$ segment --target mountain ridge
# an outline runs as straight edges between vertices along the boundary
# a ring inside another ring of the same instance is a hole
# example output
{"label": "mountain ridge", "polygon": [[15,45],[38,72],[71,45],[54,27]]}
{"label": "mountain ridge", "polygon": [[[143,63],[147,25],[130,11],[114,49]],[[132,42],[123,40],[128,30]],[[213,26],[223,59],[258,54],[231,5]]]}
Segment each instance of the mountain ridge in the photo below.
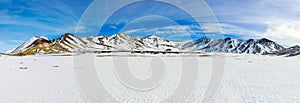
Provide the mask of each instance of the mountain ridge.
{"label": "mountain ridge", "polygon": [[273,41],[266,38],[258,39],[248,39],[248,40],[228,38],[220,39],[213,39],[205,37],[194,40],[181,42],[173,42],[163,38],[156,36],[147,36],[143,38],[139,38],[131,36],[124,34],[115,34],[111,36],[92,36],[81,38],[69,33],[67,33],[58,38],[51,40],[45,37],[34,37],[30,39],[21,45],[11,51],[9,54],[16,56],[32,55],[36,54],[55,53],[62,53],[66,52],[79,53],[82,51],[141,51],[172,52],[223,52],[228,53],[251,54],[271,55],[284,56],[293,56],[300,55],[300,46],[295,46],[286,48]]}

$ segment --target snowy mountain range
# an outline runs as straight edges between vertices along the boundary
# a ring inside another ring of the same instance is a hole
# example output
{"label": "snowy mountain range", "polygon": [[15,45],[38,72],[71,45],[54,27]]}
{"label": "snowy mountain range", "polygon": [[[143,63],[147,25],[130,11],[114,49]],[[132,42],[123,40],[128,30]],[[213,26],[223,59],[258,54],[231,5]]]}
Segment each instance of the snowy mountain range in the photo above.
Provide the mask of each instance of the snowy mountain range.
{"label": "snowy mountain range", "polygon": [[227,38],[223,39],[219,39],[201,38],[194,40],[182,42],[173,42],[157,36],[149,36],[144,38],[140,38],[129,36],[125,34],[117,34],[110,36],[93,36],[82,38],[76,37],[74,34],[66,33],[59,38],[51,40],[45,37],[33,37],[26,42],[14,49],[9,52],[9,54],[19,56],[26,55],[30,55],[48,53],[62,53],[66,52],[79,53],[84,51],[87,52],[112,51],[143,51],[166,52],[217,52],[236,53],[257,54],[268,55],[291,56],[300,55],[300,46],[296,46],[288,48],[283,47],[275,42],[265,38],[261,39],[251,39],[247,40]]}

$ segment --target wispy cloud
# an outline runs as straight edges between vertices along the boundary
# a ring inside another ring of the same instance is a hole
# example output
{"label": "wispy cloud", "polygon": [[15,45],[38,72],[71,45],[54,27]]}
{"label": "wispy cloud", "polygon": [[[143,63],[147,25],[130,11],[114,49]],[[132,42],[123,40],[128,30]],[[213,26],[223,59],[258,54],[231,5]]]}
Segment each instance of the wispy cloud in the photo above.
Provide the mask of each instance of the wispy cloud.
{"label": "wispy cloud", "polygon": [[299,44],[299,38],[300,32],[299,28],[300,14],[300,0],[260,0],[256,1],[250,0],[246,1],[234,0],[229,0],[224,1],[220,0],[206,0],[206,1],[214,12],[221,23],[231,24],[231,29],[223,29],[224,33],[228,30],[236,32],[242,32],[237,34],[249,34],[260,37],[266,37],[278,42],[282,44],[290,45]]}
{"label": "wispy cloud", "polygon": [[293,45],[300,45],[300,21],[287,21],[283,22],[268,22],[269,26],[268,30],[264,33],[263,32],[263,36],[274,39],[278,41],[283,44],[292,46]]}
{"label": "wispy cloud", "polygon": [[[36,28],[41,29],[42,29],[50,31],[58,31],[67,30],[69,29],[64,29],[62,28],[67,28],[77,23],[78,18],[72,10],[66,5],[60,1],[52,1],[51,3],[47,2],[35,2],[15,1],[15,3],[1,7],[1,11],[5,11],[0,14],[1,21],[0,19],[0,24],[11,25],[23,26],[27,26],[31,27],[33,32]],[[26,5],[26,7],[23,6]]]}
{"label": "wispy cloud", "polygon": [[20,44],[10,42],[10,40],[19,40],[24,42],[31,37],[38,35],[51,37],[52,36],[60,35],[67,32],[74,32],[76,28],[77,23],[80,18],[81,14],[89,4],[93,0],[84,0],[86,1],[78,0],[72,0],[72,3],[68,0],[41,0],[43,1],[36,0],[32,1],[24,0],[0,0],[0,31],[1,29],[0,36],[1,36],[0,41],[10,46],[3,47],[5,46],[2,43],[0,50],[8,50],[8,47],[16,46]]}
{"label": "wispy cloud", "polygon": [[151,35],[155,35],[163,37],[169,39],[173,39],[180,40],[180,38],[185,39],[187,39],[182,37],[185,37],[190,36],[195,34],[189,34],[188,31],[192,29],[191,28],[189,25],[182,26],[178,25],[173,25],[171,26],[159,27],[153,28],[149,29],[151,28],[144,28],[129,30],[122,32],[123,33],[128,34],[133,36],[142,37],[148,36]]}
{"label": "wispy cloud", "polygon": [[222,34],[233,34],[243,36],[250,36],[254,37],[260,35],[261,33],[257,31],[253,30],[246,29],[235,25],[224,23],[217,23],[219,24],[213,23],[205,23],[207,24],[203,24],[203,25],[205,32],[210,33],[214,33],[218,32],[219,28],[220,29],[222,30]]}
{"label": "wispy cloud", "polygon": [[[229,24],[223,23],[218,24],[214,23],[203,23],[201,26],[201,27],[190,25],[173,25],[162,27],[150,28],[152,29],[146,28],[134,29],[125,31],[122,33],[128,34],[134,36],[142,37],[151,35],[155,35],[167,38],[168,39],[178,41],[184,41],[188,39],[195,39],[207,36],[210,37],[214,38],[215,37],[218,35],[220,36],[217,37],[221,37],[220,35],[229,35],[227,34],[233,35],[237,35],[234,37],[249,38],[256,38],[256,37],[261,35],[261,33],[253,30],[249,30],[244,28]],[[220,28],[223,32],[221,33],[219,32]]]}
{"label": "wispy cloud", "polygon": [[0,45],[1,49],[0,47],[0,53],[4,53],[8,51],[9,50],[13,50],[11,49],[18,47],[16,46],[23,42],[24,41],[16,40],[11,40],[9,41],[0,41]]}

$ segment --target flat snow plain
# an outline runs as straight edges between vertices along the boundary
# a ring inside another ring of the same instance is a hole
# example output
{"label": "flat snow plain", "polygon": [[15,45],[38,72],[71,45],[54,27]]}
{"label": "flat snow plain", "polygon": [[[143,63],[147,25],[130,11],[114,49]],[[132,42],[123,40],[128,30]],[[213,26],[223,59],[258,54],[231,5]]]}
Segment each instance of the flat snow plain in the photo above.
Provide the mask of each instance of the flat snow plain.
{"label": "flat snow plain", "polygon": [[[196,103],[200,102],[203,97],[209,81],[210,76],[212,72],[213,60],[219,56],[225,58],[225,63],[223,79],[219,89],[212,102],[217,103],[271,102],[282,103],[293,103],[300,102],[300,57],[279,57],[255,55],[233,54],[210,54],[210,56],[189,55],[181,57],[174,55],[165,56],[136,54],[136,55],[127,56],[129,68],[132,74],[137,78],[142,80],[151,77],[152,73],[151,68],[154,64],[153,60],[161,60],[164,64],[165,73],[159,84],[153,89],[146,91],[136,91],[126,87],[120,82],[114,73],[116,66],[113,62],[124,56],[97,55],[94,59],[97,73],[101,82],[109,94],[114,98],[121,102],[126,102],[130,103],[139,102],[160,102],[172,95],[180,82],[181,73],[185,68],[180,68],[181,60],[188,58],[197,58],[199,66],[197,80],[192,94],[187,101]],[[73,63],[74,59],[72,56],[59,56],[41,55],[20,57],[2,56],[0,58],[0,101],[4,103],[77,103],[87,102],[83,93],[78,83],[75,70],[76,68]]]}

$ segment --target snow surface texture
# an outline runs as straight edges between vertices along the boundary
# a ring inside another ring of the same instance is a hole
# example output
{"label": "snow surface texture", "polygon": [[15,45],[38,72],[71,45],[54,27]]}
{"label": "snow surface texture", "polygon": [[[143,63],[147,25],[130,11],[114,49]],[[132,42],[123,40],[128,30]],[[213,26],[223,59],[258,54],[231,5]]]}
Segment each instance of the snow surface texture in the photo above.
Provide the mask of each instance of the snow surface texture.
{"label": "snow surface texture", "polygon": [[[234,54],[226,54],[225,71],[222,84],[218,92],[212,102],[217,103],[231,103],[260,102],[295,103],[300,101],[300,79],[299,81],[300,75],[299,62],[300,58],[299,56],[287,58],[256,55]],[[79,103],[86,102],[82,92],[77,83],[75,69],[74,71],[73,56],[49,56],[44,55],[36,56],[14,57],[1,55],[0,60],[0,93],[0,101],[6,103],[53,103],[57,102],[72,103]],[[117,77],[113,75],[113,59],[121,58],[123,56],[115,56],[116,58],[104,55],[99,55],[94,59],[96,64],[98,77],[102,82],[108,93],[113,97],[122,102],[134,103],[137,102],[157,102],[162,101],[173,93],[177,86],[181,77],[181,69],[173,66],[178,63],[174,59],[182,59],[189,58],[192,56],[187,56],[179,58],[175,55],[165,56],[159,56],[164,63],[166,68],[166,74],[158,87],[149,91],[136,91],[127,88],[118,81]],[[199,63],[199,71],[195,88],[193,93],[187,101],[196,103],[200,102],[203,97],[206,88],[209,81],[209,77],[212,71],[211,69],[213,65],[213,57],[219,55],[213,55],[209,56],[197,56]],[[153,55],[140,55],[136,54],[128,57],[130,68],[130,70],[136,78],[143,79],[147,78],[152,75],[150,69],[148,66],[153,60]]]}

